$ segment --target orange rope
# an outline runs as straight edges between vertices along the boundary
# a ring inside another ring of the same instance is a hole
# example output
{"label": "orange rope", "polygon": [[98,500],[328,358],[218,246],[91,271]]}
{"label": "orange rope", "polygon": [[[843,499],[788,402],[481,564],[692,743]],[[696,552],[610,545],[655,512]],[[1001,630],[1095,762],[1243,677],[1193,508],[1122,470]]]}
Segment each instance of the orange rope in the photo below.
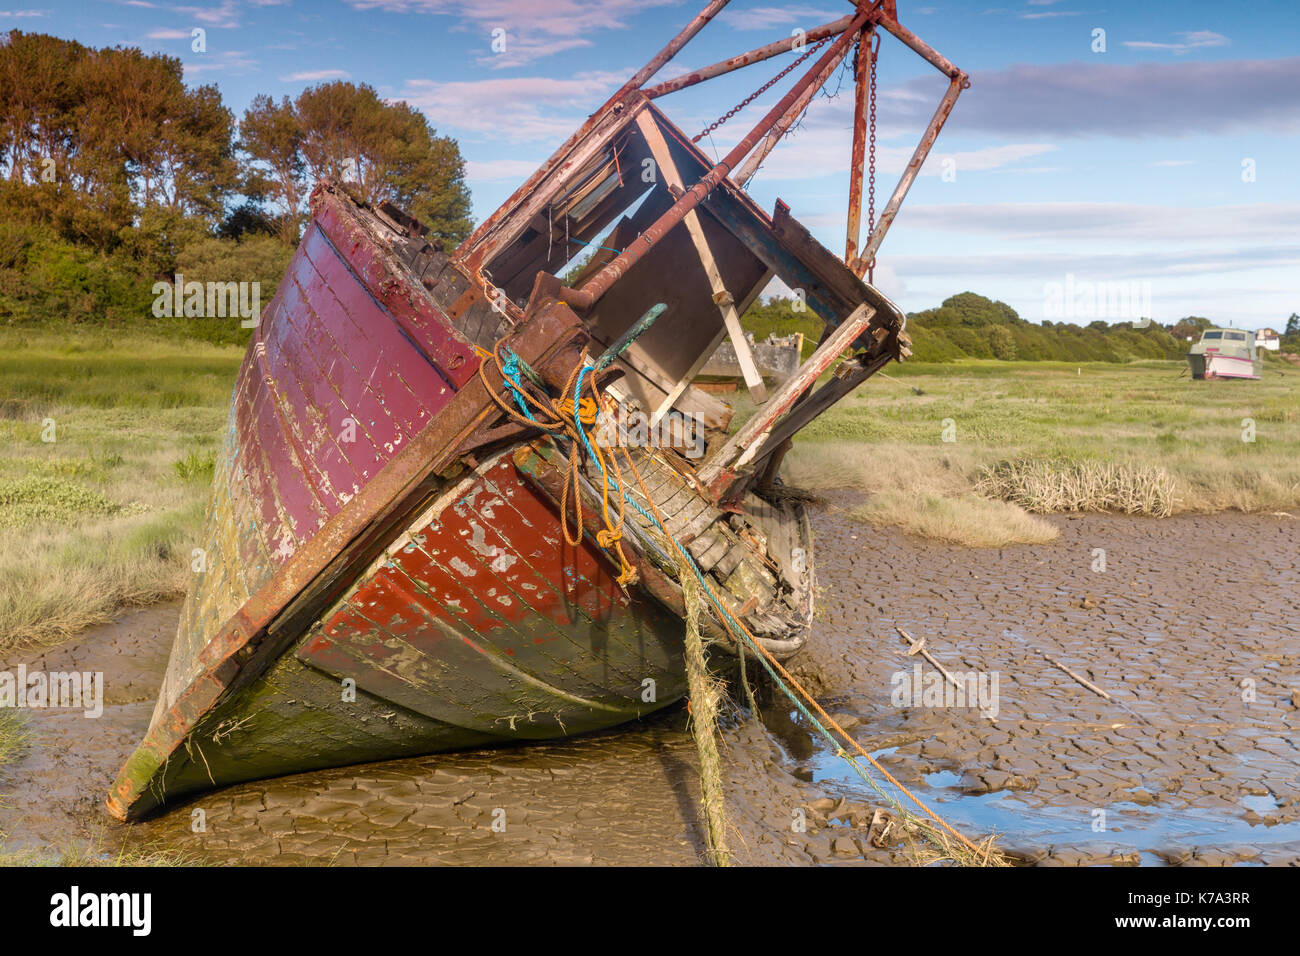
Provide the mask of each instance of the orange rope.
{"label": "orange rope", "polygon": [[[581,489],[581,465],[578,452],[581,442],[573,422],[576,418],[586,425],[594,424],[604,407],[593,376],[589,378],[591,398],[581,398],[576,416],[572,398],[551,399],[549,405],[538,400],[523,386],[514,390],[543,417],[530,418],[511,406],[510,402],[493,387],[485,373],[486,362],[480,362],[478,374],[490,397],[511,419],[526,425],[536,426],[552,434],[565,432],[572,441],[568,469],[560,501],[562,535],[571,548],[579,546],[583,539],[583,513]],[[613,548],[621,568],[616,583],[624,590],[637,581],[637,573],[624,552],[622,542],[626,505],[620,497],[616,516],[610,513],[609,482],[603,481],[601,511],[605,526],[595,536],[598,545],[606,549]],[[585,366],[588,356],[585,348],[562,390],[562,396],[571,396],[578,372]],[[501,351],[505,340],[501,339],[495,345],[491,355],[503,379],[507,381]],[[607,462],[599,443],[594,442],[593,447],[603,474]],[[621,473],[611,453],[608,460],[621,487]],[[572,535],[569,528],[570,498],[576,526]]]}

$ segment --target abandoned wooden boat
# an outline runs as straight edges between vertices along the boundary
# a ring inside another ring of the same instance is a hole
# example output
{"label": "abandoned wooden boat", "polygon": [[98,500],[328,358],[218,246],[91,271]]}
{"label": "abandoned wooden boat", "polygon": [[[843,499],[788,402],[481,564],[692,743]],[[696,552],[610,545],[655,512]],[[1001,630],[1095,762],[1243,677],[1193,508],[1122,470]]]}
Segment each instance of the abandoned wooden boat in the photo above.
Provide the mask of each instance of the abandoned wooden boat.
{"label": "abandoned wooden boat", "polygon": [[[903,313],[862,278],[966,77],[897,22],[892,2],[860,3],[852,14],[807,34],[809,69],[721,163],[712,161],[654,105],[659,95],[791,50],[789,39],[652,88],[646,82],[726,4],[716,0],[602,107],[515,194],[450,255],[440,250],[420,224],[388,204],[373,206],[346,184],[320,183],[311,195],[311,220],[274,298],[255,329],[235,387],[194,577],[148,734],[120,772],[106,803],[113,816],[132,820],[187,794],[241,780],[443,750],[558,737],[612,727],[684,696],[682,554],[766,651],[779,660],[797,652],[808,638],[814,595],[811,533],[802,505],[781,493],[779,466],[797,431],[891,360],[908,355]],[[769,217],[740,187],[850,53],[858,76],[847,251],[843,260],[820,246],[780,203]],[[879,29],[895,34],[950,77],[950,88],[895,193],[858,253],[869,88]],[[745,351],[739,317],[774,275],[799,290],[826,325],[818,350],[770,396],[760,380],[748,382],[759,409],[736,430],[727,404],[691,386],[694,375],[724,337]],[[736,645],[712,606],[702,628],[724,651]],[[574,250],[594,246],[597,251],[573,275]]]}
{"label": "abandoned wooden boat", "polygon": [[1213,328],[1204,331],[1199,342],[1192,345],[1186,357],[1194,379],[1238,378],[1257,379],[1262,378],[1262,363],[1256,344],[1255,333],[1240,330]]}

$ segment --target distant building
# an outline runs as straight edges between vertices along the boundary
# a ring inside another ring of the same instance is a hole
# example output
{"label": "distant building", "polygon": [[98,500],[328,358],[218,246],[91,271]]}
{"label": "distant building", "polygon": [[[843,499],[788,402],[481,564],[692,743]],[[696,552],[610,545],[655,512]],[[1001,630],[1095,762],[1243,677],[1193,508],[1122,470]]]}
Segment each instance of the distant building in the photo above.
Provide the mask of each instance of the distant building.
{"label": "distant building", "polygon": [[1270,328],[1266,328],[1256,331],[1256,347],[1276,351],[1280,350],[1280,336],[1276,331]]}

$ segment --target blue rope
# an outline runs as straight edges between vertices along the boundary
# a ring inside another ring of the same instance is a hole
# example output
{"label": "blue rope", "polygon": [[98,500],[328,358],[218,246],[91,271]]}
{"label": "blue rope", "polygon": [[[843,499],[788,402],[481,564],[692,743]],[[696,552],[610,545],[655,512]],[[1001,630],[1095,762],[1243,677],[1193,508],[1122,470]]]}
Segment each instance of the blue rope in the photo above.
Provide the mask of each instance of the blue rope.
{"label": "blue rope", "polygon": [[519,357],[511,349],[505,349],[507,358],[503,364],[502,369],[506,382],[522,413],[531,421],[538,421],[527,405],[522,392],[522,383]]}
{"label": "blue rope", "polygon": [[887,794],[852,755],[848,753],[784,682],[761,651],[712,592],[701,570],[691,554],[671,535],[654,514],[644,508],[603,468],[590,443],[584,426],[578,413],[579,398],[585,377],[594,369],[587,365],[578,373],[573,396],[574,424],[591,461],[595,462],[608,488],[618,494],[673,542],[679,555],[683,557],[699,582],[704,593],[722,616],[730,623],[734,635],[752,648],[759,661],[776,684],[814,728],[834,747],[837,755],[848,762],[863,780],[885,799],[902,812],[901,804],[897,797]]}

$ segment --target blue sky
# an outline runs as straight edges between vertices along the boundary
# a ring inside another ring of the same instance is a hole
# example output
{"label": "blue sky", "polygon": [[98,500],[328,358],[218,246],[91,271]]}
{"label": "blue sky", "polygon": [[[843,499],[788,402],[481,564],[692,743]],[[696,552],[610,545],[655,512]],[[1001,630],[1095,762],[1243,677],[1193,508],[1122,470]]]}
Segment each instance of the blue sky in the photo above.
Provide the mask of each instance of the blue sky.
{"label": "blue sky", "polygon": [[[899,19],[973,77],[880,253],[876,282],[908,311],[925,308],[966,289],[1005,300],[1031,321],[1052,316],[1050,288],[1121,282],[1150,300],[1149,311],[1162,322],[1193,313],[1243,327],[1281,326],[1300,300],[1300,3],[1277,0],[1228,5],[1198,0],[1097,4],[1076,0],[899,1]],[[181,56],[190,83],[216,82],[237,117],[257,92],[292,96],[315,82],[345,77],[422,108],[438,131],[460,139],[478,218],[488,214],[597,105],[687,22],[704,0],[240,0],[190,5],[134,0],[22,1],[30,6],[0,9],[0,28],[52,33],[97,46],[125,44]],[[750,187],[767,209],[780,196],[829,248],[842,251],[852,104],[850,78],[835,97],[816,100],[795,134],[778,148]],[[661,75],[673,75],[837,18],[852,9],[844,0],[735,0]],[[880,67],[881,206],[944,87],[946,80],[894,38],[883,38]],[[788,54],[658,102],[691,135],[748,95],[790,61]],[[721,155],[781,94],[779,84],[702,144]],[[206,53],[191,52],[191,30],[206,29]],[[495,29],[505,30],[505,51],[491,48]],[[944,158],[954,159],[955,177],[940,177]],[[1105,51],[1095,51],[1096,30],[1104,30]]]}

